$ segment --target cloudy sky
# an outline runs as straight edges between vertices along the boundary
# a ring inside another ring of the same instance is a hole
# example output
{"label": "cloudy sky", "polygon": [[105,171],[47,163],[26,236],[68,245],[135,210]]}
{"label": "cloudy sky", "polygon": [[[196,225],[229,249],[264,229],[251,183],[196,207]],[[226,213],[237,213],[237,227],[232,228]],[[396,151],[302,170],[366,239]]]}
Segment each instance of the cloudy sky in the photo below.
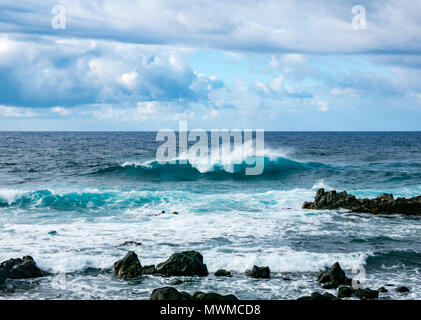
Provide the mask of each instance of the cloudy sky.
{"label": "cloudy sky", "polygon": [[[421,0],[344,1],[284,0],[280,1],[174,0],[71,0],[17,1],[1,0],[0,5],[0,130],[155,130],[163,128],[177,128],[179,119],[187,119],[189,128],[242,128],[273,130],[421,130]],[[366,27],[355,29],[355,15],[351,9],[361,4],[366,10]],[[66,29],[54,29],[52,24],[64,26],[51,10],[58,5],[65,9]]]}

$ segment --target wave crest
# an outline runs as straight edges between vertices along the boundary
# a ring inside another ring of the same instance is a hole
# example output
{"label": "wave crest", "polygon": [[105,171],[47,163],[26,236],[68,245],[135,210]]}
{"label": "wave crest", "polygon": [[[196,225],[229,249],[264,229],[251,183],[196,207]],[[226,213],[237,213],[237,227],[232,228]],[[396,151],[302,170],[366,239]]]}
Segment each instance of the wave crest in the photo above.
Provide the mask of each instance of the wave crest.
{"label": "wave crest", "polygon": [[[225,179],[238,178],[242,179],[255,178],[276,179],[294,173],[316,169],[330,167],[321,163],[313,162],[301,162],[281,156],[276,156],[272,155],[262,155],[255,157],[247,156],[238,163],[234,163],[231,161],[221,161],[213,159],[194,159],[181,157],[173,160],[174,163],[163,163],[156,160],[152,160],[140,163],[138,162],[126,162],[121,165],[113,166],[93,172],[98,175],[109,174],[155,179],[172,180],[196,180],[204,178],[215,179]],[[263,164],[264,168],[262,174],[255,176],[246,174],[246,169],[254,167],[259,162]],[[185,163],[178,163],[183,159]]]}

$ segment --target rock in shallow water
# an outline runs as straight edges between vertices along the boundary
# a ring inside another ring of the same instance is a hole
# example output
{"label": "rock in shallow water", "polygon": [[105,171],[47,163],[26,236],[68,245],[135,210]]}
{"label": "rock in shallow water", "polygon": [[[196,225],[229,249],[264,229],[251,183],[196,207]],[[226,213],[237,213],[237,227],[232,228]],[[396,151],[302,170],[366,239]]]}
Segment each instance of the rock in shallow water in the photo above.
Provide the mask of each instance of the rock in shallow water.
{"label": "rock in shallow water", "polygon": [[208,274],[207,266],[203,262],[203,256],[199,253],[195,251],[187,251],[171,255],[169,259],[164,262],[157,265],[156,269],[157,273],[167,276],[207,276]]}
{"label": "rock in shallow water", "polygon": [[221,269],[217,270],[214,274],[215,276],[220,277],[231,277],[231,273],[228,271],[224,269]]}
{"label": "rock in shallow water", "polygon": [[142,273],[142,267],[140,262],[135,252],[131,251],[129,251],[123,258],[114,263],[114,273],[116,277],[124,278],[129,279],[127,278],[132,278],[140,276]]}
{"label": "rock in shallow water", "polygon": [[162,288],[154,289],[151,295],[150,300],[160,300],[187,301],[191,300],[200,301],[235,301],[239,299],[233,295],[221,295],[217,293],[210,292],[208,293],[204,293],[199,291],[195,292],[192,296],[186,292],[180,292],[176,289],[172,287],[164,287]]}
{"label": "rock in shallow water", "polygon": [[156,265],[151,265],[147,266],[144,266],[142,269],[141,274],[143,275],[147,275],[156,274],[157,272],[155,266]]}
{"label": "rock in shallow water", "polygon": [[402,293],[406,293],[410,292],[409,288],[408,288],[404,286],[399,286],[401,287],[397,287],[396,290],[395,288],[396,292]]}
{"label": "rock in shallow water", "polygon": [[355,289],[355,296],[362,300],[370,300],[377,299],[379,295],[379,293],[378,291],[367,288],[363,289]]}
{"label": "rock in shallow water", "polygon": [[331,209],[347,209],[356,212],[379,214],[394,214],[417,215],[421,215],[421,196],[414,197],[409,199],[403,198],[394,199],[393,194],[382,194],[373,199],[361,199],[357,198],[353,195],[350,195],[345,191],[339,193],[335,190],[327,192],[323,188],[316,191],[315,202],[304,202],[302,209],[316,209],[320,210]]}
{"label": "rock in shallow water", "polygon": [[39,268],[36,264],[34,260],[31,256],[26,256],[22,258],[10,259],[1,263],[0,266],[0,286],[7,278],[14,279],[24,279],[42,277],[47,275],[47,273]]}
{"label": "rock in shallow water", "polygon": [[142,243],[135,241],[126,241],[124,242],[120,244],[119,243],[119,247],[130,246],[141,246],[142,244]]}
{"label": "rock in shallow water", "polygon": [[183,301],[187,301],[192,300],[192,296],[185,292],[180,292],[174,288],[172,287],[164,287],[162,288],[154,289],[151,295],[150,300],[162,300]]}
{"label": "rock in shallow water", "polygon": [[198,291],[193,294],[193,300],[198,301],[236,301],[239,299],[233,295],[221,295],[217,293],[209,292],[210,293],[205,293]]}
{"label": "rock in shallow water", "polygon": [[355,290],[351,287],[347,286],[340,286],[338,290],[338,294],[337,294],[339,298],[344,298],[353,296],[355,294]]}
{"label": "rock in shallow water", "polygon": [[317,281],[318,282],[323,284],[323,288],[328,289],[336,288],[341,285],[350,285],[352,281],[352,280],[346,277],[345,273],[340,266],[340,265],[337,261],[332,267],[326,270],[321,272],[318,276]]}
{"label": "rock in shallow water", "polygon": [[306,300],[323,301],[329,301],[340,300],[339,298],[327,292],[321,294],[318,292],[314,292],[310,295],[312,296],[304,296],[297,299],[298,300]]}
{"label": "rock in shallow water", "polygon": [[255,278],[270,278],[270,270],[268,266],[263,267],[259,267],[255,265],[252,270],[246,273],[246,275]]}

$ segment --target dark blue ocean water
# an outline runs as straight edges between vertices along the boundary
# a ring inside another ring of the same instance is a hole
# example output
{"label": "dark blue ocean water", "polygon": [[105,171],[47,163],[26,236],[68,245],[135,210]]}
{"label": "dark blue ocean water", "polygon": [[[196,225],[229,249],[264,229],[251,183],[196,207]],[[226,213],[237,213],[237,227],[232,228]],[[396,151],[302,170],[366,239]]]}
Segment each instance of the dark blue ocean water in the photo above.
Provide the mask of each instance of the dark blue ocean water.
{"label": "dark blue ocean water", "polygon": [[[245,176],[243,166],[232,168],[219,163],[204,164],[195,162],[185,165],[161,165],[155,162],[156,149],[161,144],[155,141],[156,133],[64,133],[0,132],[0,260],[31,254],[41,267],[52,272],[55,276],[33,281],[19,281],[11,283],[16,292],[0,295],[1,298],[43,298],[86,299],[103,298],[146,299],[154,288],[170,284],[175,279],[148,277],[127,282],[115,279],[110,269],[113,263],[130,249],[135,250],[144,265],[160,263],[174,252],[188,249],[201,252],[211,272],[224,267],[235,274],[229,281],[211,276],[200,279],[193,278],[177,287],[188,292],[216,290],[222,293],[232,293],[241,298],[292,299],[321,288],[313,281],[319,270],[339,261],[349,274],[365,272],[367,286],[374,288],[390,284],[410,286],[411,292],[403,297],[391,290],[381,298],[421,298],[421,219],[414,217],[390,216],[376,216],[338,211],[313,211],[301,209],[302,202],[312,200],[317,188],[346,190],[359,196],[374,197],[384,192],[407,197],[421,194],[421,132],[370,133],[318,132],[265,132],[265,170],[260,176]],[[272,280],[251,280],[242,273],[255,264],[269,266],[274,274]],[[141,241],[143,246],[126,248],[117,245],[128,240]],[[102,269],[92,274],[84,272],[88,267]],[[155,215],[163,210],[180,214]]]}

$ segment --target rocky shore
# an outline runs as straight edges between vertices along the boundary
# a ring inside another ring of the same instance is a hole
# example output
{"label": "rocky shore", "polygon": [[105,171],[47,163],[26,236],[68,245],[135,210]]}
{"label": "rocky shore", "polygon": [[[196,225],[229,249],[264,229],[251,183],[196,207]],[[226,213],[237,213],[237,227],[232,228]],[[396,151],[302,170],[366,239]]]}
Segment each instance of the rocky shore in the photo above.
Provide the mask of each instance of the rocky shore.
{"label": "rocky shore", "polygon": [[316,193],[314,202],[304,202],[302,208],[319,210],[346,209],[356,212],[378,214],[392,214],[415,215],[421,215],[421,196],[410,198],[396,198],[396,200],[392,194],[382,194],[373,199],[362,198],[364,199],[357,198],[353,195],[349,194],[345,191],[341,192],[334,190],[326,192],[323,188],[317,191]]}
{"label": "rocky shore", "polygon": [[[114,277],[124,279],[131,279],[149,275],[165,277],[181,276],[190,277],[205,277],[209,275],[207,267],[203,260],[203,256],[199,252],[193,251],[186,251],[173,254],[165,261],[155,266],[143,266],[135,252],[129,251],[123,258],[115,262],[113,267]],[[384,287],[374,290],[366,287],[358,281],[348,278],[337,261],[333,266],[320,272],[315,281],[320,285],[321,289],[330,290],[336,290],[336,295],[329,292],[314,292],[310,295],[298,298],[298,300],[339,300],[345,298],[357,298],[363,300],[377,299],[380,294],[384,294],[389,291]],[[28,255],[22,258],[10,259],[0,264],[0,291],[6,288],[6,279],[24,279],[44,277],[51,275],[37,266],[33,258]],[[200,301],[211,300],[228,301],[239,300],[235,295],[197,291],[192,294],[183,291],[179,291],[173,287],[166,286],[153,290],[149,300],[161,300]],[[261,281],[270,281],[271,273],[268,266],[263,267],[255,266],[250,270],[245,272],[244,276],[252,277]],[[231,272],[222,269],[215,272],[214,277],[232,277]],[[411,291],[406,287],[400,286],[395,288],[396,293],[404,294]],[[184,282],[178,279],[178,283],[173,282],[173,286]]]}

